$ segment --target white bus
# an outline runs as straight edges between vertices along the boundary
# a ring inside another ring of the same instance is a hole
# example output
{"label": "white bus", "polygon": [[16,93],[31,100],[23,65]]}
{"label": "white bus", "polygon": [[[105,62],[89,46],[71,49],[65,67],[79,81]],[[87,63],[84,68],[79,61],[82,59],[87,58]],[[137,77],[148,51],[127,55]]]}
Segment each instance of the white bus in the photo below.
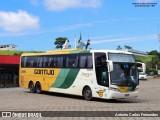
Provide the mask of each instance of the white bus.
{"label": "white bus", "polygon": [[138,70],[134,55],[128,52],[109,50],[86,50],[70,49],[65,50],[58,50],[50,51],[43,53],[28,53],[22,54],[21,59],[19,83],[20,87],[25,88],[29,88],[30,92],[34,92],[41,93],[41,91],[47,91],[61,93],[76,95],[83,96],[85,100],[91,100],[92,98],[113,99],[136,98],[138,95],[138,87],[139,83],[138,74]]}
{"label": "white bus", "polygon": [[145,63],[139,62],[137,62],[138,71],[144,73],[146,72],[146,67]]}

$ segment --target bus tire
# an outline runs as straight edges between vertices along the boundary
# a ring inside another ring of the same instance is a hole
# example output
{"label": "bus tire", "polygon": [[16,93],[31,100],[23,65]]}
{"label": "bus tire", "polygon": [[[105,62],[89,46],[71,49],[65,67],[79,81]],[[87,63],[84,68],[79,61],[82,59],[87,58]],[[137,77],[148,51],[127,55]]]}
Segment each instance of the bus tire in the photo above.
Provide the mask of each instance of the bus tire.
{"label": "bus tire", "polygon": [[92,100],[92,91],[90,87],[85,87],[83,91],[83,95],[84,99],[88,101]]}
{"label": "bus tire", "polygon": [[29,84],[30,93],[34,93],[35,91],[34,83],[31,81]]}
{"label": "bus tire", "polygon": [[36,91],[36,93],[41,94],[42,90],[41,91],[41,86],[40,82],[37,82],[35,87]]}

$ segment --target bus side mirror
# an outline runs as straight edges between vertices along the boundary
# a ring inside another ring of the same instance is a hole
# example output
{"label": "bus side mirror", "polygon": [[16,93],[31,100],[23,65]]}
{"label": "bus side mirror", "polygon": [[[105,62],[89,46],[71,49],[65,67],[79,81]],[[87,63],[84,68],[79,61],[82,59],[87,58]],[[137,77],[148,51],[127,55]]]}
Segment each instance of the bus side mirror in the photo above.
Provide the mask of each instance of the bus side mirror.
{"label": "bus side mirror", "polygon": [[112,72],[113,70],[113,62],[109,60],[106,60],[108,68],[108,72]]}

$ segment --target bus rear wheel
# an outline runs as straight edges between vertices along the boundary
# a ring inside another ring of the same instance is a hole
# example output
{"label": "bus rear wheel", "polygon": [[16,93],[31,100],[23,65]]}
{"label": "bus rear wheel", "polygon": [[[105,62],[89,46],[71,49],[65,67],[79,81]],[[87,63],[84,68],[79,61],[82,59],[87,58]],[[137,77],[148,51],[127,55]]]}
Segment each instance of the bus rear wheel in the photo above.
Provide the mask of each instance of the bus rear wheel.
{"label": "bus rear wheel", "polygon": [[36,93],[40,94],[42,92],[41,87],[41,86],[40,82],[37,82],[35,87],[36,89]]}
{"label": "bus rear wheel", "polygon": [[30,82],[29,87],[31,93],[34,93],[35,92],[35,88],[33,82]]}
{"label": "bus rear wheel", "polygon": [[83,93],[84,99],[89,101],[92,100],[92,89],[91,91],[90,87],[86,87],[86,89],[85,87]]}

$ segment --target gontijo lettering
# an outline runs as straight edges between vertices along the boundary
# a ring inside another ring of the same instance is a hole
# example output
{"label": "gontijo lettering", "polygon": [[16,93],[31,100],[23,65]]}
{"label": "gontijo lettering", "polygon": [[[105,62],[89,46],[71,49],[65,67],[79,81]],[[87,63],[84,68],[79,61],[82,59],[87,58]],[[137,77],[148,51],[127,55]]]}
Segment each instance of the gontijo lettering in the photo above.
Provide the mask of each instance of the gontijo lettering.
{"label": "gontijo lettering", "polygon": [[39,69],[35,69],[34,71],[34,75],[35,74],[48,75],[54,75],[54,70],[49,70]]}

